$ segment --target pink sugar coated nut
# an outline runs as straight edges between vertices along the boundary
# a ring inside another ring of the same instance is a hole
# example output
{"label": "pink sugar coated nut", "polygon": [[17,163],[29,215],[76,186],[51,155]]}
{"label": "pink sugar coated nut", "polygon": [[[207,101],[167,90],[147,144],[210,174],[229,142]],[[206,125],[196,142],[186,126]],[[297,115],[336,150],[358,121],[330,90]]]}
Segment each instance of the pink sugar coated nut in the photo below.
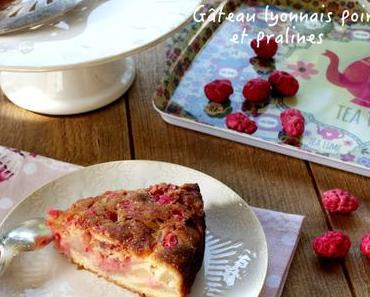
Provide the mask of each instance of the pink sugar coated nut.
{"label": "pink sugar coated nut", "polygon": [[369,233],[363,237],[361,243],[360,249],[363,254],[368,258],[370,259],[370,233]]}
{"label": "pink sugar coated nut", "polygon": [[315,252],[317,256],[325,258],[342,258],[346,256],[351,246],[351,241],[349,237],[345,234],[339,231],[330,231],[314,239],[312,245]]}
{"label": "pink sugar coated nut", "polygon": [[269,81],[273,89],[274,90],[281,95],[285,97],[291,97],[295,96],[298,92],[300,87],[298,80],[290,74],[286,72],[282,71],[275,71],[269,76]]}
{"label": "pink sugar coated nut", "polygon": [[299,110],[295,109],[288,109],[281,114],[281,120],[283,128],[287,135],[291,137],[299,137],[303,136],[305,129],[305,120],[303,115]]}
{"label": "pink sugar coated nut", "polygon": [[323,193],[323,199],[322,199],[324,207],[331,213],[340,214],[349,214],[357,210],[359,206],[359,200],[353,195],[349,192],[341,189],[333,189]]}
{"label": "pink sugar coated nut", "polygon": [[230,96],[234,93],[234,88],[233,90],[232,82],[229,80],[214,80],[206,85],[204,88],[204,91],[206,95],[209,100],[217,103],[222,104],[228,101]]}
{"label": "pink sugar coated nut", "polygon": [[269,82],[266,80],[262,80],[264,79],[256,78],[258,79],[253,79],[247,82],[244,87],[243,90],[243,95],[247,101],[254,102],[261,102],[265,101],[269,98],[270,94],[271,87]]}
{"label": "pink sugar coated nut", "polygon": [[298,117],[304,120],[304,116],[303,116],[302,112],[297,109],[293,108],[290,108],[281,113],[281,117],[280,115],[282,121],[288,121],[295,117]]}
{"label": "pink sugar coated nut", "polygon": [[256,39],[252,40],[251,45],[252,48],[255,52],[257,56],[263,59],[269,59],[273,58],[276,54],[278,50],[278,44],[275,39],[276,38],[268,38],[266,37],[264,38],[258,42],[258,40]]}
{"label": "pink sugar coated nut", "polygon": [[229,114],[226,118],[226,125],[229,129],[237,131],[242,133],[251,134],[255,133],[257,129],[257,127],[256,123],[244,114],[240,112],[236,112],[238,113]]}

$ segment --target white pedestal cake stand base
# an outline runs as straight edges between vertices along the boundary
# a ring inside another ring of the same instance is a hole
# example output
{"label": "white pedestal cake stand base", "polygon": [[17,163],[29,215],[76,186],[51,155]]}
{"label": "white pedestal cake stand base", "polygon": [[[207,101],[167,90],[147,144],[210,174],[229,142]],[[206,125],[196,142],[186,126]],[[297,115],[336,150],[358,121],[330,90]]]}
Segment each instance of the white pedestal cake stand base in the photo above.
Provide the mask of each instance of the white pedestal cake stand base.
{"label": "white pedestal cake stand base", "polygon": [[111,103],[119,98],[129,89],[133,82],[136,74],[134,61],[131,57],[121,60],[100,65],[61,71],[45,72],[0,72],[0,85],[5,95],[15,104],[25,109],[38,113],[52,115],[69,115],[82,113],[94,110],[102,107]]}

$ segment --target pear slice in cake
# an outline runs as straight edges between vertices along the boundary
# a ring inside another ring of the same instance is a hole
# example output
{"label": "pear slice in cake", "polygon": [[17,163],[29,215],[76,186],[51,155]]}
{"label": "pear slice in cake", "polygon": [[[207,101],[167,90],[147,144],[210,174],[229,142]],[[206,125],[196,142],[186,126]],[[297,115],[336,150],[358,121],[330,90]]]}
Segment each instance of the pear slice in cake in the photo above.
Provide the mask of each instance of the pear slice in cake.
{"label": "pear slice in cake", "polygon": [[50,210],[48,214],[48,224],[53,232],[57,249],[77,265],[123,287],[147,297],[184,297],[189,293],[197,273],[200,269],[203,261],[205,245],[205,218],[203,202],[198,184],[187,184],[180,186],[169,184],[158,184],[145,189],[134,191],[115,191],[107,192],[99,196],[80,200],[75,203],[66,211]]}

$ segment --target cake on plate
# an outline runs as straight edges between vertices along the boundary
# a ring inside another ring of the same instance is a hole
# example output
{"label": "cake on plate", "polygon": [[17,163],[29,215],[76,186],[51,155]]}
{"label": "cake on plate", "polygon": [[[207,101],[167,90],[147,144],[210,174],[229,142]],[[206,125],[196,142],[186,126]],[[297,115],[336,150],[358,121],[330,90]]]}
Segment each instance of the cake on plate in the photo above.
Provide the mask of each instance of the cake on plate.
{"label": "cake on plate", "polygon": [[169,184],[159,184],[148,188],[134,191],[115,191],[107,192],[99,196],[80,200],[75,203],[66,211],[56,210],[49,210],[47,220],[49,226],[53,232],[57,249],[77,265],[96,274],[129,290],[147,297],[184,297],[189,293],[196,276],[202,265],[205,246],[205,217],[203,201],[198,184],[187,184],[180,186]]}

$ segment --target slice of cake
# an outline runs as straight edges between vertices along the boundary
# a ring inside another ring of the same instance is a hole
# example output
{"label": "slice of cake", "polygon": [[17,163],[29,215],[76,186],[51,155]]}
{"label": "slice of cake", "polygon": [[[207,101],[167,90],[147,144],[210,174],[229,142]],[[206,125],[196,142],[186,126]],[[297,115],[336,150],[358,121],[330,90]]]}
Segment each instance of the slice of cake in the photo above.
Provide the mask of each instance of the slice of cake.
{"label": "slice of cake", "polygon": [[48,223],[54,235],[57,248],[73,262],[85,269],[93,272],[123,287],[147,297],[184,297],[189,293],[197,273],[200,269],[203,261],[205,245],[205,217],[203,203],[198,184],[186,184],[182,186],[177,186],[169,184],[159,184],[143,190],[107,192],[99,196],[81,200],[75,203],[67,211],[51,210],[48,214]]}

